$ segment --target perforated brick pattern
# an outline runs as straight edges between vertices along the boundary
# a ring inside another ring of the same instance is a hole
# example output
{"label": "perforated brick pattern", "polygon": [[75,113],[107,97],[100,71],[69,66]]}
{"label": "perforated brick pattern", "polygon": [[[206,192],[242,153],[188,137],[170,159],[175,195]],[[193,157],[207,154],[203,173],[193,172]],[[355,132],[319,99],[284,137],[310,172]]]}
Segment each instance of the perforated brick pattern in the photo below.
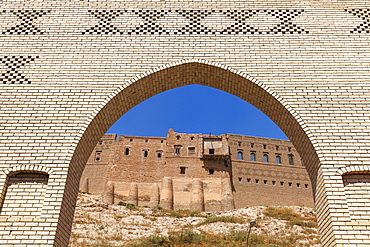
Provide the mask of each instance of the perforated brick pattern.
{"label": "perforated brick pattern", "polygon": [[30,84],[32,82],[27,78],[20,72],[26,64],[27,64],[35,60],[38,56],[34,57],[30,56],[4,56],[4,57],[0,59],[1,63],[6,66],[6,70],[5,72],[1,74],[0,81],[4,84],[10,83],[11,84],[21,84],[26,83]]}

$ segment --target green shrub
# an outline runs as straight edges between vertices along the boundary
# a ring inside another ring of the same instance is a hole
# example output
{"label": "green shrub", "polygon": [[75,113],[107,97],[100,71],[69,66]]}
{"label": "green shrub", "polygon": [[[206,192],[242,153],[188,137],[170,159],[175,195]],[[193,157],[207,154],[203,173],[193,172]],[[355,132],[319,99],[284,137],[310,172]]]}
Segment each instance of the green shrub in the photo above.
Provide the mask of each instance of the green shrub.
{"label": "green shrub", "polygon": [[154,210],[156,210],[161,211],[165,209],[160,205],[156,205],[151,208]]}
{"label": "green shrub", "polygon": [[126,204],[126,206],[125,204],[126,208],[131,209],[135,209],[136,207],[136,205],[132,204]]}
{"label": "green shrub", "polygon": [[117,205],[122,206],[126,206],[128,204],[122,201],[120,201],[120,203],[119,201]]}

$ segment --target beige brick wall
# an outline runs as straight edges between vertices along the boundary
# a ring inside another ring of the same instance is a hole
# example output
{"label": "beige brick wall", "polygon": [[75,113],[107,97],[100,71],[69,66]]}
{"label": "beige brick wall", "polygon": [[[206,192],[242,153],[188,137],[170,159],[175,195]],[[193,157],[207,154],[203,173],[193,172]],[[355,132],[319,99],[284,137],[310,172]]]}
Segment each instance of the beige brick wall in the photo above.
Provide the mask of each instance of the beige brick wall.
{"label": "beige brick wall", "polygon": [[[356,167],[352,171],[368,170],[370,153],[369,90],[370,45],[369,36],[368,1],[300,1],[296,0],[230,1],[5,1],[1,3],[0,28],[1,59],[0,118],[0,170],[28,165],[52,168],[53,172],[49,179],[45,197],[50,208],[39,232],[25,220],[18,222],[8,220],[5,224],[28,224],[29,228],[22,239],[9,235],[9,225],[1,229],[0,241],[8,246],[21,245],[67,246],[79,180],[88,156],[101,136],[121,115],[146,98],[171,88],[194,83],[215,87],[233,94],[249,102],[267,114],[289,137],[305,162],[314,189],[323,244],[327,246],[366,246],[370,244],[368,237],[368,223],[352,221],[342,176],[338,171],[346,167]],[[5,187],[6,175],[1,175],[2,193]],[[109,18],[113,26],[103,23]],[[41,231],[48,236],[41,240]]]}

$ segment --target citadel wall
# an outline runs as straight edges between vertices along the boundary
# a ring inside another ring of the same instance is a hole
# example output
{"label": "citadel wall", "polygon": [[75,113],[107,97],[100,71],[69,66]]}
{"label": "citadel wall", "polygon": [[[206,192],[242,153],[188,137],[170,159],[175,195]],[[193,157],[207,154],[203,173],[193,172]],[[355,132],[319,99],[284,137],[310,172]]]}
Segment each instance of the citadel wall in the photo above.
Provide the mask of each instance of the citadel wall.
{"label": "citadel wall", "polygon": [[162,203],[162,197],[169,196],[167,207],[175,210],[180,209],[223,210],[248,206],[263,205],[302,205],[313,206],[313,198],[311,186],[306,169],[302,164],[298,153],[289,141],[229,134],[225,134],[220,136],[212,135],[177,133],[170,129],[166,137],[117,136],[113,134],[104,135],[95,148],[88,161],[80,183],[80,191],[103,195],[110,192],[113,196],[109,202],[114,203],[121,201],[141,206],[147,205],[152,206]]}

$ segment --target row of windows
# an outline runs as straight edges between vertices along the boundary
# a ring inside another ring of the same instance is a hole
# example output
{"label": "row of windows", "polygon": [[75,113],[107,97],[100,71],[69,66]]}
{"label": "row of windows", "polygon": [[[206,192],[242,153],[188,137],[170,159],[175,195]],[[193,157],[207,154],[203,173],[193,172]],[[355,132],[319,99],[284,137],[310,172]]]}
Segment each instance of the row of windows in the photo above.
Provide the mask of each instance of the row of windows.
{"label": "row of windows", "polygon": [[[275,148],[276,151],[279,151],[280,148],[281,147],[276,145]],[[253,148],[254,148],[255,144],[254,143],[250,143],[250,147]],[[267,149],[267,144],[262,144],[264,149]],[[288,147],[288,152],[291,152],[292,148],[290,147]],[[242,142],[238,142],[238,146],[242,146]]]}
{"label": "row of windows", "polygon": [[[150,150],[143,150],[143,157],[148,157],[149,151]],[[130,155],[130,148],[126,148],[124,153],[126,154],[124,155]],[[162,152],[157,152],[157,158],[161,158],[162,156]]]}
{"label": "row of windows", "polygon": [[[262,183],[266,185],[272,184],[270,185],[277,185],[277,182],[272,180],[270,184],[268,180],[253,179],[255,180],[253,182],[252,179],[248,178],[247,179],[246,178],[248,184],[249,183],[255,182],[256,184],[260,184],[260,182],[264,182]],[[300,183],[295,183],[295,184],[292,182],[284,183],[286,182],[281,181],[279,182],[280,186],[284,186],[286,184],[290,187],[292,187],[294,186],[298,188],[302,187]],[[241,182],[243,181],[242,177],[238,177],[238,181]],[[309,186],[308,184],[304,184],[304,188],[308,188]]]}
{"label": "row of windows", "polygon": [[[187,167],[180,167],[180,174],[186,174],[186,171]],[[215,170],[213,169],[209,169],[207,170],[209,175],[214,175]]]}
{"label": "row of windows", "polygon": [[[181,136],[177,135],[176,138],[177,140],[181,139]],[[191,135],[190,140],[194,140],[194,137],[192,136]]]}
{"label": "row of windows", "polygon": [[[294,165],[294,161],[293,156],[294,155],[290,154],[288,156],[289,165]],[[263,153],[263,162],[268,163],[269,163],[269,155],[265,153],[264,155]],[[275,163],[277,164],[281,164],[281,155],[276,155],[275,158]],[[250,161],[256,161],[256,153],[252,152],[250,154]],[[237,154],[237,156],[238,160],[242,160],[244,159],[243,154],[243,152],[239,151]]]}

